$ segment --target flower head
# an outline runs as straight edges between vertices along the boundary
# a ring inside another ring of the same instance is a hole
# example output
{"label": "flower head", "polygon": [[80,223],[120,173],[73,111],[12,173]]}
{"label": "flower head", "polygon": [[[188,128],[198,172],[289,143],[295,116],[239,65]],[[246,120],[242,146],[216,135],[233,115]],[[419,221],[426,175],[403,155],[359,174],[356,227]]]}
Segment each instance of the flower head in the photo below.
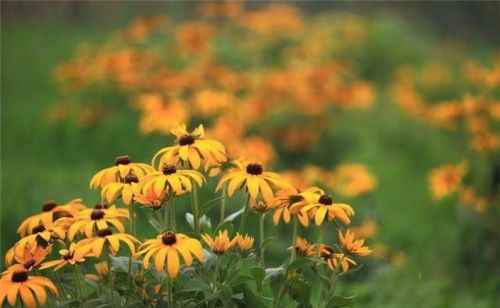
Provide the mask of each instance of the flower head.
{"label": "flower head", "polygon": [[120,249],[120,243],[122,242],[126,244],[129,248],[132,254],[135,254],[135,243],[139,242],[136,238],[128,234],[124,233],[114,233],[110,228],[106,228],[102,229],[98,229],[96,232],[96,236],[88,238],[81,240],[78,244],[84,247],[90,247],[95,257],[100,257],[105,246],[105,244],[107,248],[112,255],[116,255]]}
{"label": "flower head", "polygon": [[78,232],[84,233],[86,237],[92,237],[93,232],[98,230],[107,229],[111,225],[117,228],[119,232],[124,232],[124,227],[122,221],[123,221],[129,218],[129,212],[125,209],[120,209],[113,206],[107,208],[103,206],[95,209],[89,209],[82,211],[75,216],[76,221],[70,226],[68,233],[68,237],[71,241]]}
{"label": "flower head", "polygon": [[438,168],[431,171],[429,178],[429,183],[432,194],[435,199],[441,199],[449,195],[454,192],[458,191],[462,184],[462,180],[466,174],[468,169],[466,163],[463,162],[457,165],[446,165]]}
{"label": "flower head", "polygon": [[179,125],[170,132],[176,136],[178,144],[173,146],[163,148],[156,153],[152,160],[152,165],[154,166],[158,158],[158,165],[163,166],[166,164],[171,164],[175,165],[182,164],[187,164],[194,169],[199,169],[203,160],[207,164],[207,162],[224,161],[226,153],[224,145],[218,141],[209,139],[205,139],[203,125],[200,125],[191,133],[187,131],[186,125]]}
{"label": "flower head", "polygon": [[310,202],[299,210],[306,214],[307,212],[310,217],[315,219],[316,225],[321,225],[326,218],[331,219],[329,220],[337,219],[346,224],[350,224],[350,219],[349,217],[354,215],[354,211],[350,205],[343,203],[334,203],[332,197],[328,195],[322,194],[313,193],[305,195],[308,200]]}
{"label": "flower head", "polygon": [[168,274],[171,278],[175,278],[178,274],[180,267],[180,260],[179,255],[181,255],[186,265],[191,267],[193,259],[192,254],[201,262],[203,261],[203,251],[201,243],[197,240],[180,233],[176,233],[173,231],[167,231],[161,234],[160,234],[154,239],[148,240],[141,245],[137,254],[140,255],[144,255],[143,265],[147,270],[151,257],[154,257],[154,264],[156,271],[161,272],[164,267],[166,267]]}
{"label": "flower head", "polygon": [[134,174],[130,173],[118,182],[109,183],[104,186],[101,192],[101,198],[105,200],[110,203],[116,200],[120,195],[125,205],[129,205],[132,201],[134,196],[138,194],[140,191],[139,177]]}
{"label": "flower head", "polygon": [[144,178],[143,187],[143,192],[147,193],[151,192],[159,196],[165,193],[175,195],[179,195],[192,190],[192,185],[191,180],[195,182],[200,187],[205,183],[205,179],[202,174],[194,170],[179,170],[174,164],[164,164],[161,169],[161,171],[156,171],[149,174]]}
{"label": "flower head", "polygon": [[29,276],[27,271],[23,265],[17,264],[10,267],[4,272],[0,278],[0,306],[3,306],[5,299],[11,306],[15,306],[18,297],[24,306],[25,305],[30,308],[34,308],[37,307],[37,302],[42,306],[46,305],[47,297],[45,289],[49,289],[52,294],[57,295],[57,289],[50,279],[39,276]]}
{"label": "flower head", "polygon": [[41,265],[40,269],[45,269],[49,268],[54,267],[53,271],[55,271],[69,264],[71,265],[80,264],[84,262],[86,257],[90,256],[94,256],[92,253],[92,247],[88,246],[84,246],[76,243],[71,243],[69,249],[63,249],[59,251],[60,259],[46,262]]}
{"label": "flower head", "polygon": [[25,244],[22,254],[20,249],[16,249],[12,248],[7,252],[6,257],[6,264],[11,265],[14,260],[18,263],[24,266],[27,271],[29,271],[38,266],[43,260],[47,254],[51,251],[49,245],[48,247],[44,247],[36,245],[34,246],[29,244]]}
{"label": "flower head", "polygon": [[247,191],[251,198],[256,199],[261,193],[263,200],[270,203],[273,201],[274,195],[272,188],[274,186],[281,188],[285,188],[290,185],[282,179],[281,176],[273,172],[265,171],[262,165],[256,162],[250,162],[245,164],[244,163],[244,168],[240,168],[231,171],[222,177],[216,189],[216,191],[221,189],[225,182],[228,182],[228,195],[232,196],[236,189],[240,187],[246,187]]}
{"label": "flower head", "polygon": [[373,252],[368,247],[364,246],[364,240],[360,239],[356,240],[353,233],[349,229],[343,234],[339,229],[338,234],[339,240],[341,245],[345,251],[346,254],[360,256],[367,256]]}
{"label": "flower head", "polygon": [[285,223],[289,223],[292,215],[295,215],[300,223],[305,227],[309,227],[309,218],[307,213],[301,212],[300,209],[309,203],[307,196],[309,194],[318,192],[319,193],[324,193],[319,188],[313,187],[307,189],[303,192],[299,192],[296,188],[291,187],[289,188],[283,189],[277,192],[275,198],[273,202],[275,205],[275,210],[273,216],[273,222],[276,226],[282,218]]}
{"label": "flower head", "polygon": [[295,241],[295,243],[293,247],[289,247],[292,249],[296,249],[295,250],[298,256],[306,257],[313,256],[314,254],[315,245],[314,245],[310,243],[305,239],[298,236]]}
{"label": "flower head", "polygon": [[251,235],[245,234],[247,235],[242,235],[239,233],[237,233],[233,240],[234,244],[234,246],[237,246],[240,252],[245,253],[249,251],[254,245],[254,239]]}
{"label": "flower head", "polygon": [[203,234],[202,237],[203,240],[206,244],[215,254],[222,255],[233,247],[235,243],[235,241],[230,239],[228,235],[228,230],[223,230],[225,231],[219,231],[218,235],[214,237],[213,237],[208,234]]}
{"label": "flower head", "polygon": [[93,176],[90,182],[90,188],[104,187],[106,185],[110,183],[123,182],[127,175],[132,174],[139,178],[141,178],[146,174],[154,170],[151,166],[143,163],[133,163],[129,157],[125,155],[116,157],[114,166],[106,168],[100,171]]}

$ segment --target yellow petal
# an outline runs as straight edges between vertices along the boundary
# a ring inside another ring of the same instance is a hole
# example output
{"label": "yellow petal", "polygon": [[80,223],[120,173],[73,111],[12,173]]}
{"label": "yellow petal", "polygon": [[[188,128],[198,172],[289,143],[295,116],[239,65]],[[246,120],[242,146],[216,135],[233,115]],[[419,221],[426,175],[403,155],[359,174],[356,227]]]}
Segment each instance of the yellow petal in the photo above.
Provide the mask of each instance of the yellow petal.
{"label": "yellow petal", "polygon": [[179,256],[177,250],[172,248],[168,250],[167,260],[168,272],[168,273],[171,278],[175,278],[177,276],[179,269],[180,265]]}

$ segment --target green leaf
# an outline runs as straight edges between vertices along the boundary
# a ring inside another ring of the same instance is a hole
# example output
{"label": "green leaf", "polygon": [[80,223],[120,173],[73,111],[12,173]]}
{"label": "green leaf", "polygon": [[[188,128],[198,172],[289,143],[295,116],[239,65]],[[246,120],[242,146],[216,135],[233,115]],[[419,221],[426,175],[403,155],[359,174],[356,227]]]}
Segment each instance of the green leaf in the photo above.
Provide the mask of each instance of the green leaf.
{"label": "green leaf", "polygon": [[332,308],[349,307],[354,305],[354,300],[355,296],[346,297],[340,296],[333,296],[328,302],[326,306],[326,308]]}
{"label": "green leaf", "polygon": [[201,206],[199,211],[199,215],[202,216],[206,214],[212,210],[212,209],[218,205],[217,201],[219,201],[223,198],[222,197],[219,197],[215,198],[206,202],[202,205]]}
{"label": "green leaf", "polygon": [[161,223],[158,222],[155,218],[150,215],[149,216],[148,221],[158,233],[159,233],[163,232],[163,228]]}
{"label": "green leaf", "polygon": [[260,297],[253,292],[249,287],[246,287],[244,290],[244,300],[246,307],[265,307],[265,305],[262,301]]}
{"label": "green leaf", "polygon": [[262,244],[262,247],[265,248],[271,244],[271,243],[277,239],[277,236],[272,236],[274,237],[270,237],[264,240]]}
{"label": "green leaf", "polygon": [[251,275],[254,277],[257,289],[260,292],[262,289],[262,283],[265,277],[266,273],[265,274],[265,269],[261,267],[253,267],[249,269]]}
{"label": "green leaf", "polygon": [[231,214],[224,219],[225,222],[232,221],[239,216],[244,212],[245,208],[244,207],[242,208],[236,212]]}

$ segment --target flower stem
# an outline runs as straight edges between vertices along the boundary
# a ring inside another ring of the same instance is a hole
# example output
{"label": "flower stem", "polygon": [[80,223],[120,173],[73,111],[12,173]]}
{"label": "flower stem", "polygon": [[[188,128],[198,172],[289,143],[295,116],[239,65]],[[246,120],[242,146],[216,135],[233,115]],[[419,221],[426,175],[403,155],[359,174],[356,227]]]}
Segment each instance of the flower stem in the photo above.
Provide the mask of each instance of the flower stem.
{"label": "flower stem", "polygon": [[196,183],[193,179],[192,182],[192,202],[193,220],[194,228],[196,235],[200,235],[199,217],[198,200],[198,195]]}
{"label": "flower stem", "polygon": [[168,297],[167,295],[168,306],[169,308],[174,307],[173,294],[173,280],[168,276],[168,272],[167,275],[167,283]]}
{"label": "flower stem", "polygon": [[169,228],[171,228],[174,232],[176,229],[176,219],[175,214],[174,199],[172,196],[169,200],[168,208],[169,214]]}
{"label": "flower stem", "polygon": [[75,291],[75,297],[78,302],[79,307],[83,306],[82,305],[82,297],[83,293],[81,287],[80,275],[77,267],[79,266],[75,264],[73,267],[74,271],[74,275]]}
{"label": "flower stem", "polygon": [[[168,204],[164,204],[163,207],[163,227],[166,229],[170,228],[169,227],[169,213]],[[169,202],[172,197],[173,199],[173,196],[169,196],[169,200],[168,198]]]}
{"label": "flower stem", "polygon": [[265,265],[264,266],[265,262],[264,260],[265,258],[265,249],[264,245],[265,237],[265,229],[264,231],[265,223],[265,213],[261,213],[260,216],[259,224],[260,238],[260,264],[263,268]]}
{"label": "flower stem", "polygon": [[326,224],[324,223],[320,226],[319,230],[317,243],[316,252],[316,257],[319,258],[320,256],[320,246],[322,243],[324,239],[324,236]]}
{"label": "flower stem", "polygon": [[223,186],[222,190],[221,203],[220,220],[220,222],[221,224],[224,220],[225,216],[225,209],[227,201],[227,184],[226,182]]}
{"label": "flower stem", "polygon": [[291,261],[294,261],[296,257],[296,251],[295,246],[298,230],[298,220],[296,216],[297,214],[293,216],[292,236],[291,255]]}
{"label": "flower stem", "polygon": [[68,299],[66,293],[65,293],[63,285],[61,280],[59,276],[55,270],[53,273],[59,288],[60,289],[63,296],[64,300],[66,300]]}
{"label": "flower stem", "polygon": [[107,246],[105,246],[105,250],[104,252],[108,266],[109,274],[109,281],[111,297],[112,302],[111,307],[116,307],[116,303],[114,291],[114,281],[112,273],[112,267],[111,269],[112,263],[111,258],[109,250]]}
{"label": "flower stem", "polygon": [[241,221],[240,220],[239,233],[242,234],[245,228],[247,218],[249,210],[250,199],[250,195],[248,195],[244,210]]}

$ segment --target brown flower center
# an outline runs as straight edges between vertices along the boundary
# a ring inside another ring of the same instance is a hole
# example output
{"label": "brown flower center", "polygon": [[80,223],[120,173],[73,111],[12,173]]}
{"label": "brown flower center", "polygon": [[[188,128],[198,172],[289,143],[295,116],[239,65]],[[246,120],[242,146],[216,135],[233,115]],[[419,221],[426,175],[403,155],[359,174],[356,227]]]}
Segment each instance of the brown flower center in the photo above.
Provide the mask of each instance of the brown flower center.
{"label": "brown flower center", "polygon": [[99,220],[105,217],[105,212],[99,209],[96,209],[92,211],[90,216],[92,220]]}
{"label": "brown flower center", "polygon": [[32,234],[34,234],[42,232],[46,230],[46,228],[41,224],[38,225],[32,228]]}
{"label": "brown flower center", "polygon": [[115,165],[128,165],[131,161],[129,157],[130,156],[125,155],[123,156],[119,156],[115,158]]}
{"label": "brown flower center", "polygon": [[334,249],[332,247],[324,245],[325,246],[322,246],[320,253],[323,258],[327,259],[334,253]]}
{"label": "brown flower center", "polygon": [[165,164],[162,169],[162,171],[164,175],[168,175],[176,173],[177,169],[176,169],[175,165],[171,164]]}
{"label": "brown flower center", "polygon": [[176,243],[177,239],[175,234],[176,233],[172,231],[168,231],[164,233],[162,237],[162,242],[166,245],[170,246]]}
{"label": "brown flower center", "polygon": [[331,205],[333,204],[333,200],[331,196],[327,195],[322,195],[319,199],[319,203],[325,205]]}
{"label": "brown flower center", "polygon": [[138,183],[139,181],[138,177],[136,175],[130,174],[128,175],[124,178],[124,183],[129,184],[134,183]]}
{"label": "brown flower center", "polygon": [[15,283],[19,283],[24,282],[28,280],[28,276],[26,272],[24,271],[17,271],[19,272],[15,272],[12,274],[11,281]]}
{"label": "brown flower center", "polygon": [[56,203],[53,201],[49,201],[45,203],[42,206],[42,208],[43,212],[47,212],[52,211],[56,206],[57,208],[57,203]]}
{"label": "brown flower center", "polygon": [[113,234],[112,230],[108,229],[110,228],[104,228],[106,229],[97,230],[97,235],[100,237],[105,237]]}
{"label": "brown flower center", "polygon": [[189,145],[193,144],[195,141],[194,136],[190,134],[185,134],[178,138],[178,142],[180,146]]}
{"label": "brown flower center", "polygon": [[96,204],[94,208],[97,209],[107,209],[108,207],[108,205],[104,203],[100,203]]}
{"label": "brown flower center", "polygon": [[26,261],[23,265],[26,270],[28,270],[32,268],[36,263],[36,261],[32,259],[30,259]]}
{"label": "brown flower center", "polygon": [[73,258],[74,254],[73,252],[69,252],[61,257],[63,258],[63,259],[67,261],[67,260],[71,260]]}
{"label": "brown flower center", "polygon": [[263,170],[263,168],[261,164],[257,163],[249,163],[246,168],[246,172],[249,174],[255,175],[259,175],[262,174]]}

